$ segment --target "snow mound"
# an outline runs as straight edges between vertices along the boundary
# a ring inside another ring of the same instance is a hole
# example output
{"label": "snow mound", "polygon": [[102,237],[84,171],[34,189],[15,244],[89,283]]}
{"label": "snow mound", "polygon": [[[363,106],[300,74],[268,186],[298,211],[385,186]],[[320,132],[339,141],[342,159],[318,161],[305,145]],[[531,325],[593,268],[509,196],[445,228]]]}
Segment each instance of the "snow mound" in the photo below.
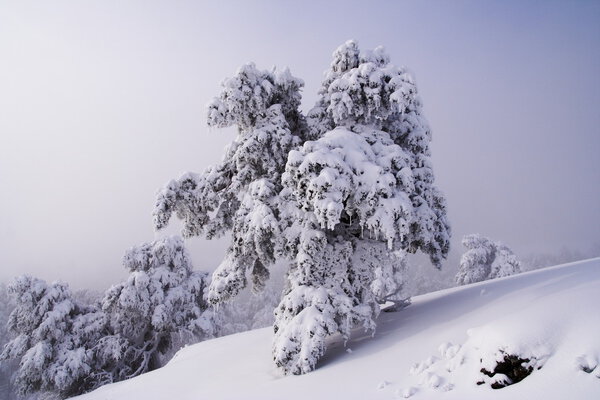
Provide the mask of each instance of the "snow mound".
{"label": "snow mound", "polygon": [[600,292],[600,257],[509,277],[446,290],[415,297],[411,305],[397,313],[381,313],[374,337],[357,329],[345,347],[342,338],[331,338],[327,352],[314,372],[300,376],[282,376],[275,367],[270,357],[271,328],[262,329],[203,342],[181,350],[169,364],[161,369],[127,381],[103,387],[80,398],[88,400],[131,399],[269,399],[341,398],[348,399],[397,399],[536,398],[553,399],[576,398],[600,398],[600,313],[597,308],[597,299]]}

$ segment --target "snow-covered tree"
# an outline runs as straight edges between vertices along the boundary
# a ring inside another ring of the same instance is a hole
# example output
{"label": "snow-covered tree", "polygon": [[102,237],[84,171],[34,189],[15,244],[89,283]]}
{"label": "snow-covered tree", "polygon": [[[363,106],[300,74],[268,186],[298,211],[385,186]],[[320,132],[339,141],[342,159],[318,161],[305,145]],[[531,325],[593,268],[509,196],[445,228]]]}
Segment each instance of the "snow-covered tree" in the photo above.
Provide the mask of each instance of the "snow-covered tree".
{"label": "snow-covered tree", "polygon": [[335,51],[331,68],[326,74],[317,105],[309,114],[309,125],[314,141],[305,142],[301,148],[290,152],[283,179],[284,185],[282,218],[288,223],[284,233],[286,254],[293,262],[289,275],[289,284],[282,301],[276,311],[274,353],[275,363],[288,373],[299,374],[312,370],[325,350],[325,337],[338,332],[347,340],[351,328],[358,325],[373,331],[380,304],[398,294],[406,252],[424,251],[436,265],[448,253],[449,231],[443,198],[434,186],[429,160],[428,144],[430,133],[420,114],[420,104],[413,81],[405,70],[389,64],[389,58],[381,48],[361,53],[356,43],[350,40]]}
{"label": "snow-covered tree", "polygon": [[15,384],[19,393],[28,394],[37,391],[55,391],[63,396],[67,396],[79,393],[86,384],[87,377],[92,367],[92,359],[74,329],[75,322],[86,310],[81,308],[74,302],[67,286],[61,283],[48,284],[41,280],[27,276],[20,276],[8,287],[16,302],[16,306],[9,318],[8,328],[15,337],[4,347],[0,359],[20,359],[19,368],[15,377]]}
{"label": "snow-covered tree", "polygon": [[102,302],[102,310],[107,316],[110,335],[103,337],[96,346],[97,355],[104,363],[113,367],[110,372],[113,380],[120,380],[132,377],[161,366],[161,356],[167,353],[171,347],[173,336],[185,331],[192,332],[200,336],[212,336],[214,328],[203,296],[205,287],[206,274],[193,270],[190,258],[184,246],[183,240],[178,237],[166,237],[166,238],[132,248],[125,254],[123,262],[131,275],[123,282],[113,286],[107,291]]}
{"label": "snow-covered tree", "polygon": [[268,268],[276,259],[277,237],[280,233],[278,221],[278,195],[282,187],[281,180],[289,150],[297,146],[306,130],[304,118],[298,109],[303,82],[291,75],[289,71],[260,71],[251,63],[240,68],[235,76],[223,82],[220,95],[208,106],[208,125],[214,127],[238,126],[238,136],[229,147],[221,164],[210,167],[202,174],[187,173],[177,180],[171,181],[159,192],[154,212],[155,228],[160,229],[166,226],[173,212],[184,222],[183,235],[187,237],[201,235],[212,238],[231,232],[231,241],[224,260],[214,273],[208,297],[212,303],[228,300],[247,285],[247,274],[250,274],[254,288],[260,291],[269,275]]}
{"label": "snow-covered tree", "polygon": [[183,236],[203,235],[210,239],[231,231],[232,238],[225,259],[213,274],[208,298],[213,304],[229,300],[247,285],[247,276],[251,276],[253,287],[260,290],[269,276],[269,268],[277,258],[286,259],[291,265],[283,298],[276,310],[274,360],[286,373],[303,373],[311,370],[325,350],[325,337],[339,331],[346,339],[356,324],[373,331],[381,303],[392,301],[403,304],[400,292],[406,253],[425,252],[436,266],[447,256],[450,230],[446,217],[444,198],[435,187],[429,156],[430,129],[422,115],[421,104],[413,79],[405,69],[393,66],[382,47],[362,53],[351,40],[336,50],[331,68],[326,74],[317,103],[305,119],[299,111],[301,81],[286,72],[259,71],[253,64],[243,66],[236,75],[223,83],[221,94],[209,105],[208,124],[215,127],[238,126],[238,134],[221,163],[200,175],[188,173],[170,183],[159,193],[154,212],[155,228],[166,227],[173,212],[184,222]]}
{"label": "snow-covered tree", "polygon": [[484,236],[477,234],[471,234],[464,237],[462,243],[467,250],[462,256],[460,262],[459,270],[456,276],[456,284],[463,285],[478,282],[485,280],[503,277],[515,274],[521,272],[521,264],[517,259],[513,252],[505,245],[499,242],[495,242]]}
{"label": "snow-covered tree", "polygon": [[462,244],[467,250],[462,256],[460,262],[459,270],[456,276],[456,280],[457,284],[462,285],[478,282],[488,279],[491,272],[491,266],[495,258],[496,249],[494,243],[489,239],[478,234],[471,234],[463,237]]}
{"label": "snow-covered tree", "polygon": [[491,268],[490,279],[499,278],[516,274],[521,273],[522,269],[521,263],[509,247],[499,242],[496,242],[496,256]]}

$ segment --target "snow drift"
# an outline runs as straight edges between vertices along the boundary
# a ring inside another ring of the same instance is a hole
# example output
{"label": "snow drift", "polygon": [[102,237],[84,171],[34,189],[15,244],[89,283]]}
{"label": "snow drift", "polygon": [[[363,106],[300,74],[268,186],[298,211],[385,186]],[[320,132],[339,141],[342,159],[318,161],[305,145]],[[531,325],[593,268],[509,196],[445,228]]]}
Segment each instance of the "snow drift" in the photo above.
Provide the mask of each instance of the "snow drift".
{"label": "snow drift", "polygon": [[331,337],[326,353],[313,372],[300,376],[283,376],[272,363],[270,349],[272,327],[207,341],[182,349],[166,367],[130,380],[103,387],[79,398],[87,400],[128,399],[281,399],[332,398],[355,399],[389,399],[409,397],[426,399],[539,398],[552,399],[579,398],[600,398],[600,313],[597,307],[600,290],[600,258],[588,260],[418,296],[409,307],[399,312],[380,314],[374,337],[356,329],[345,347],[341,337]]}

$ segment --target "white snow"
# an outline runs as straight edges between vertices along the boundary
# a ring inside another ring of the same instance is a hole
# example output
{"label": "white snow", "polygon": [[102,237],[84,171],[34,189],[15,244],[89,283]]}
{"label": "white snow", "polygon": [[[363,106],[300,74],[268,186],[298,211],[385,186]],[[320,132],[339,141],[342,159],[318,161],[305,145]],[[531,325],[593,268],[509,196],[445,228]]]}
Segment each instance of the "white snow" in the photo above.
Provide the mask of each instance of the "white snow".
{"label": "white snow", "polygon": [[[600,399],[600,312],[597,307],[600,290],[600,258],[589,260],[460,287],[415,297],[411,305],[399,312],[380,314],[374,337],[357,329],[345,346],[341,337],[331,338],[327,351],[314,372],[299,376],[282,376],[271,360],[272,328],[266,328],[207,341],[182,349],[166,367],[130,380],[103,387],[80,398],[87,400],[134,399],[287,399],[397,399],[401,398],[422,399],[507,399],[530,398],[559,399]],[[501,389],[491,389],[489,383],[500,377],[485,377],[479,372],[481,368],[493,368],[502,351],[529,359],[534,371],[521,382]]]}

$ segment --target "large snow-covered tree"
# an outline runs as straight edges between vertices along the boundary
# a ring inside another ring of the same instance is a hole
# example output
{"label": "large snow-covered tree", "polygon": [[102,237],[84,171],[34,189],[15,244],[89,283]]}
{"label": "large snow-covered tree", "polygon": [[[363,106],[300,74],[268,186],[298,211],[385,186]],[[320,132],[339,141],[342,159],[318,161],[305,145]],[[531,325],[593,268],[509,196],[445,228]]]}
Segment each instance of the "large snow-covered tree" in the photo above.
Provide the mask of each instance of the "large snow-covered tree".
{"label": "large snow-covered tree", "polygon": [[250,274],[255,289],[260,290],[269,275],[268,268],[276,259],[277,237],[280,233],[278,210],[278,195],[282,187],[281,178],[289,151],[299,145],[306,130],[304,118],[299,111],[301,80],[292,76],[289,71],[270,71],[258,70],[252,63],[241,67],[234,76],[223,82],[221,93],[208,107],[208,125],[214,127],[238,126],[238,134],[235,140],[229,147],[222,162],[209,168],[202,174],[187,173],[178,179],[170,182],[159,192],[154,212],[154,222],[157,229],[165,228],[173,212],[184,222],[183,235],[187,237],[201,235],[211,239],[230,231],[231,241],[224,260],[214,273],[208,298],[213,303],[228,300],[247,285],[247,274]]}
{"label": "large snow-covered tree", "polygon": [[278,258],[286,259],[290,265],[284,296],[276,310],[274,360],[287,373],[304,373],[313,369],[325,349],[325,337],[338,332],[347,338],[351,328],[358,325],[373,331],[380,304],[390,300],[402,305],[400,292],[406,254],[423,251],[437,267],[448,252],[450,230],[446,215],[444,198],[434,185],[429,146],[431,135],[413,79],[405,69],[393,66],[382,48],[362,53],[355,42],[349,41],[336,50],[330,70],[326,74],[317,103],[305,119],[299,111],[301,81],[290,74],[258,70],[251,64],[242,67],[236,75],[223,83],[221,94],[209,105],[208,120],[210,126],[222,127],[236,125],[239,133],[221,163],[199,175],[190,173],[170,182],[159,193],[154,212],[155,228],[166,227],[173,212],[184,222],[184,236],[203,235],[210,239],[231,231],[231,240],[225,259],[213,274],[208,299],[214,303],[228,300],[246,286],[249,275],[256,289],[260,289],[269,275],[268,268]]}
{"label": "large snow-covered tree", "polygon": [[502,243],[493,241],[486,237],[479,234],[465,235],[462,241],[463,246],[468,249],[462,256],[460,260],[459,270],[456,276],[456,280],[457,284],[462,285],[513,275],[522,272],[521,264],[516,257],[510,248]]}
{"label": "large snow-covered tree", "polygon": [[421,106],[413,80],[404,69],[393,66],[382,48],[360,53],[356,43],[350,40],[335,51],[333,61],[324,81],[317,104],[309,114],[310,135],[317,140],[305,142],[301,148],[290,152],[283,180],[284,184],[282,214],[288,223],[283,236],[286,241],[287,256],[293,261],[289,276],[289,286],[280,305],[276,310],[274,353],[275,362],[286,372],[296,374],[311,371],[325,350],[325,337],[338,332],[347,340],[351,328],[358,325],[373,331],[380,304],[398,293],[406,253],[420,250],[427,254],[436,266],[448,254],[449,230],[443,197],[433,185],[428,146],[430,132],[421,114]]}

